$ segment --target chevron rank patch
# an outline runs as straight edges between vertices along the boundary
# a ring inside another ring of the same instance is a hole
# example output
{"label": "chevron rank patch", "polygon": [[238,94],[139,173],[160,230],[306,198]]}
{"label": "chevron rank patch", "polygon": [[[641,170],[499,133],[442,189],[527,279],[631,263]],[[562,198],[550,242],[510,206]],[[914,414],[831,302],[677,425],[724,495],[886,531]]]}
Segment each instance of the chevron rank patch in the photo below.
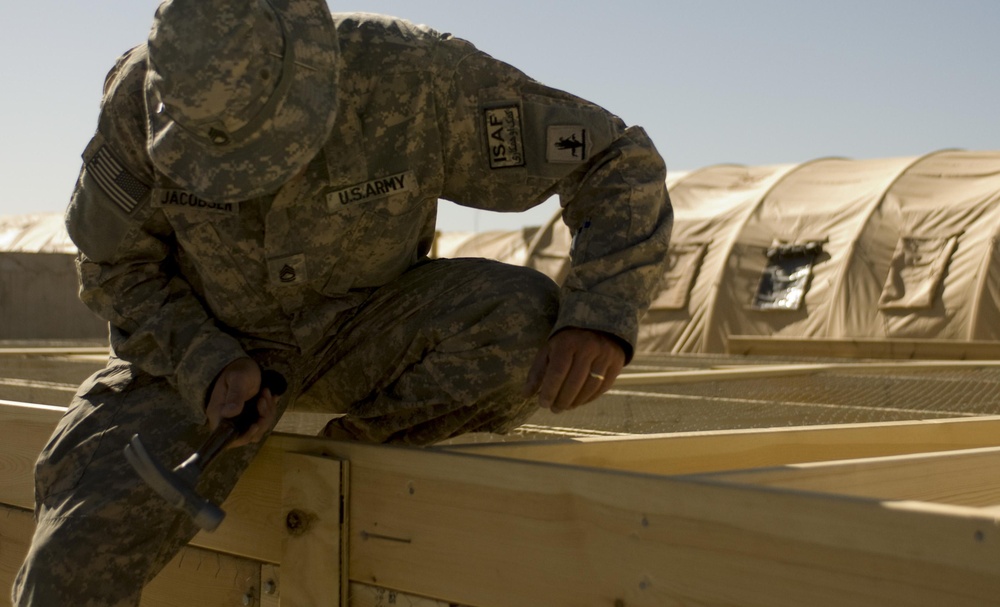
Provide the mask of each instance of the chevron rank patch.
{"label": "chevron rank patch", "polygon": [[87,173],[97,183],[100,188],[116,206],[126,213],[130,213],[149,196],[151,188],[128,172],[109,149],[107,145],[101,145],[86,164]]}
{"label": "chevron rank patch", "polygon": [[554,125],[547,128],[546,161],[550,163],[561,164],[576,164],[584,162],[589,159],[590,147],[587,129],[579,125]]}

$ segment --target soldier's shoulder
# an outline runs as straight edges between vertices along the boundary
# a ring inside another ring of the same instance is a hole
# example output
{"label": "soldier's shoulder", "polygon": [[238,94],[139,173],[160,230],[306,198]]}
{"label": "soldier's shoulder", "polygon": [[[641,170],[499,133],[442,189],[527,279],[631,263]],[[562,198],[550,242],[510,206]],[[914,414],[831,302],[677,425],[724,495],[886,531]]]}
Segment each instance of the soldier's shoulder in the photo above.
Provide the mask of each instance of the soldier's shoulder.
{"label": "soldier's shoulder", "polygon": [[142,44],[129,50],[118,58],[115,64],[107,74],[104,85],[104,95],[105,99],[124,93],[128,95],[136,95],[140,96],[143,94],[145,78],[147,67],[147,58],[146,45]]}
{"label": "soldier's shoulder", "polygon": [[438,58],[441,42],[454,40],[450,34],[441,32],[429,26],[386,15],[370,13],[335,13],[334,18],[337,26],[342,54],[347,63],[375,69],[405,70],[407,65],[415,69],[424,69]]}
{"label": "soldier's shoulder", "polygon": [[417,45],[431,43],[446,35],[426,25],[414,23],[408,20],[388,15],[363,12],[353,12],[349,13],[334,13],[333,17],[342,40],[372,42],[401,45]]}

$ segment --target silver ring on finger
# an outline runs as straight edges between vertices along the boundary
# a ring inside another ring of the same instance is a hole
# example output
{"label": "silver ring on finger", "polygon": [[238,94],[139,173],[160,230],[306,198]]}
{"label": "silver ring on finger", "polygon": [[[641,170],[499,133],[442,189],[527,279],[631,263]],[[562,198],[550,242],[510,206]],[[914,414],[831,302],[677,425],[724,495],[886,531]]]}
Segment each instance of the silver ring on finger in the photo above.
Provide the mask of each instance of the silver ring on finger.
{"label": "silver ring on finger", "polygon": [[596,379],[600,381],[604,381],[605,380],[605,376],[594,371],[591,371],[589,374],[590,377]]}

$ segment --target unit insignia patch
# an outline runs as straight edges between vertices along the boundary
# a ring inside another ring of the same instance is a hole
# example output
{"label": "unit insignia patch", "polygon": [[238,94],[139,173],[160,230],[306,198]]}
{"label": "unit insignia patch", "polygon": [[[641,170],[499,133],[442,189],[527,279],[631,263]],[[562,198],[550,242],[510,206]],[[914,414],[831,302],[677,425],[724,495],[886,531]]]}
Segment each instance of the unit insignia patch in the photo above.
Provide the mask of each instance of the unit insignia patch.
{"label": "unit insignia patch", "polygon": [[524,145],[520,108],[516,105],[487,108],[484,114],[486,139],[490,168],[495,169],[519,167],[525,166]]}
{"label": "unit insignia patch", "polygon": [[554,125],[547,128],[546,160],[550,163],[567,164],[576,164],[584,162],[589,159],[590,147],[587,129],[579,125]]}

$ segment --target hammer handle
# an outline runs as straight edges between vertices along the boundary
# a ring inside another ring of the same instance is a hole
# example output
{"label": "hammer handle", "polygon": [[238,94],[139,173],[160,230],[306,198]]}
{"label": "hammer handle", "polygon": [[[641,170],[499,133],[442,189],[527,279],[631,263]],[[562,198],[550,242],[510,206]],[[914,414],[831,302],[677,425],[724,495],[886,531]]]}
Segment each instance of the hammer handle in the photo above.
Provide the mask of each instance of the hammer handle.
{"label": "hammer handle", "polygon": [[[235,439],[248,431],[253,424],[258,421],[259,417],[257,406],[258,394],[245,402],[242,410],[237,416],[223,419],[205,442],[198,450],[196,456],[202,470]],[[287,382],[283,376],[276,371],[268,369],[262,372],[261,391],[265,388],[269,389],[274,396],[281,396],[287,389]]]}

